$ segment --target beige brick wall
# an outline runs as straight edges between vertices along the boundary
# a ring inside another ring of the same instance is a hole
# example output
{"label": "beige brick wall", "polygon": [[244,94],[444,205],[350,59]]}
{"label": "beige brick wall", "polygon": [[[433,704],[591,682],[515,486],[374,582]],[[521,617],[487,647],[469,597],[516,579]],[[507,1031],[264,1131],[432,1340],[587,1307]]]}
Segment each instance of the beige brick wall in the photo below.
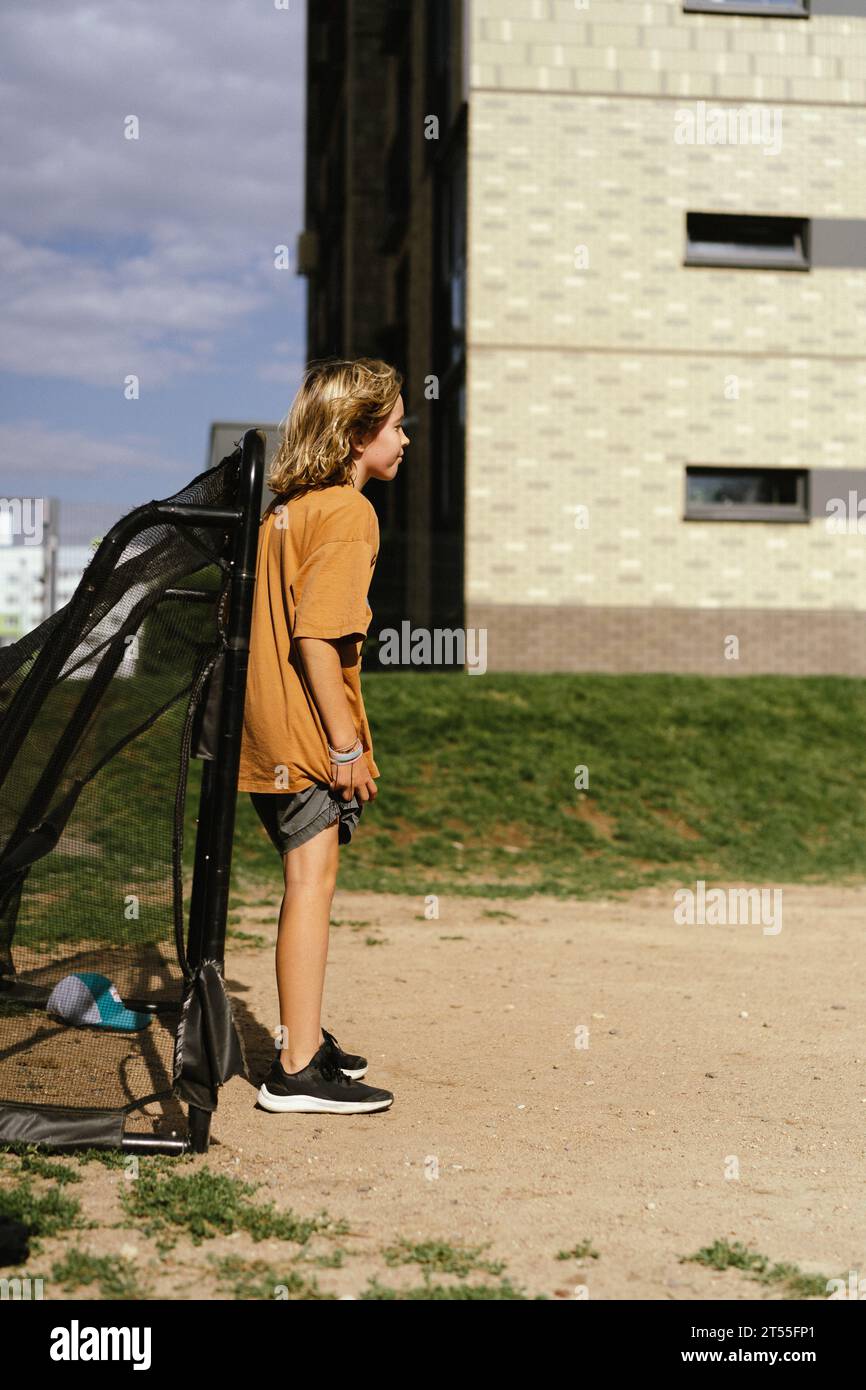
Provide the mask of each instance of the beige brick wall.
{"label": "beige brick wall", "polygon": [[[685,463],[866,468],[866,270],[820,269],[805,273],[682,267],[685,208],[866,219],[866,20],[827,17],[805,21],[683,14],[678,0],[648,4],[596,0],[584,11],[563,0],[474,0],[470,129],[466,603],[486,606],[866,610],[866,536],[830,536],[819,519],[808,525],[682,521]],[[764,100],[781,109],[782,149],[766,155],[760,145],[684,146],[674,140],[676,112],[700,99],[726,106]],[[580,506],[589,508],[589,528],[574,528]],[[589,266],[575,267],[577,246],[587,247]]]}
{"label": "beige brick wall", "polygon": [[[685,462],[864,464],[866,368],[860,363],[728,359],[683,355],[489,349],[474,348],[469,358],[467,512],[467,598],[510,603],[662,604],[866,608],[866,536],[829,534],[823,524],[736,523],[681,521]],[[725,401],[722,389],[725,371],[740,373],[740,401]],[[576,529],[580,506],[588,508],[588,528]]]}
{"label": "beige brick wall", "polygon": [[653,3],[631,3],[626,0],[592,0],[582,9],[571,0],[472,0],[472,86],[540,90],[556,88],[582,92],[701,95],[706,98],[866,102],[865,19],[818,15],[807,20],[771,17],[683,14],[681,0],[657,0]]}

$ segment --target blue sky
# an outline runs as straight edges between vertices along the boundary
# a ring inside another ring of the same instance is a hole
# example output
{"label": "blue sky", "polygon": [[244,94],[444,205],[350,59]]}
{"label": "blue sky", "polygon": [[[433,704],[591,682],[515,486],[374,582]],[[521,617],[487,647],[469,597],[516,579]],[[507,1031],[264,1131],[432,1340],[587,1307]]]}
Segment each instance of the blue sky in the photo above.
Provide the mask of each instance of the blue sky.
{"label": "blue sky", "polygon": [[[5,0],[0,18],[3,211],[0,216],[0,494],[50,495],[100,516],[173,491],[205,466],[208,431],[212,420],[278,421],[284,416],[299,383],[305,352],[306,282],[295,273],[296,238],[303,225],[305,0],[197,0],[64,0],[63,6]],[[124,399],[124,380],[130,374],[140,378],[140,400]],[[131,114],[139,119],[139,140],[124,139],[124,123]],[[274,247],[288,245],[290,268],[275,269]]]}

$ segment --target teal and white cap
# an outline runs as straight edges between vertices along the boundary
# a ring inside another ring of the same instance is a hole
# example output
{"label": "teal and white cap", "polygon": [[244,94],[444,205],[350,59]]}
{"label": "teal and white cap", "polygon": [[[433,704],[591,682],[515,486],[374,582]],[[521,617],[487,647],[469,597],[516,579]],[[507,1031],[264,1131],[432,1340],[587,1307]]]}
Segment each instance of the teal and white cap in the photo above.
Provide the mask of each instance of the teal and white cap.
{"label": "teal and white cap", "polygon": [[91,972],[78,972],[64,977],[55,987],[48,1001],[47,1011],[74,1025],[87,1025],[124,1032],[138,1031],[148,1026],[152,1020],[152,1014],[134,1012],[125,1006],[115,985],[107,977]]}

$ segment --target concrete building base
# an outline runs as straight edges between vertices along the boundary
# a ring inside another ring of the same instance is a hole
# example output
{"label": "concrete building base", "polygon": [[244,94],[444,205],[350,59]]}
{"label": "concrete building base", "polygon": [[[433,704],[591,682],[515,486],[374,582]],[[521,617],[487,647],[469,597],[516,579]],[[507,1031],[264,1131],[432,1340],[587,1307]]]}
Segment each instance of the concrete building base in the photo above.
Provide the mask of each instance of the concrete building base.
{"label": "concrete building base", "polygon": [[866,676],[866,612],[835,610],[714,609],[511,605],[467,603],[466,628],[487,629],[486,664],[489,671],[638,673],[643,672],[740,676],[762,674]]}

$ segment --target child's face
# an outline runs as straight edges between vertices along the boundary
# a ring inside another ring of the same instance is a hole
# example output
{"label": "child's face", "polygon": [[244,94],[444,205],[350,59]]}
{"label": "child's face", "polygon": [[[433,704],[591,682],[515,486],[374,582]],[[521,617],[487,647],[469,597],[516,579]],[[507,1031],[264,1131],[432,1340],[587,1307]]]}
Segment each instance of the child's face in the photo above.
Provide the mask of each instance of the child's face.
{"label": "child's face", "polygon": [[403,399],[401,394],[387,420],[360,450],[356,459],[359,476],[389,481],[396,476],[404,450],[410,441],[402,427],[405,411]]}

